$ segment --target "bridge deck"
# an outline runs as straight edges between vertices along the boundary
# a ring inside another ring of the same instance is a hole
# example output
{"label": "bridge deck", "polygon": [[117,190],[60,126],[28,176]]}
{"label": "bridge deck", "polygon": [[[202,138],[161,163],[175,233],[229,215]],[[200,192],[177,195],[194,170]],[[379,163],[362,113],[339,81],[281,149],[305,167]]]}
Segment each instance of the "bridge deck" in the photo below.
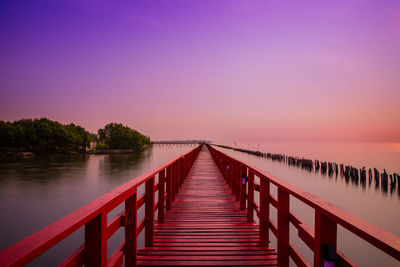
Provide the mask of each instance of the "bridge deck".
{"label": "bridge deck", "polygon": [[190,266],[277,266],[277,253],[272,247],[259,246],[258,237],[258,225],[247,222],[246,213],[239,209],[239,204],[235,200],[213,161],[208,149],[204,146],[170,209],[166,214],[164,222],[155,224],[155,233],[154,246],[142,248],[138,252],[138,266],[150,265],[167,266],[181,265]]}

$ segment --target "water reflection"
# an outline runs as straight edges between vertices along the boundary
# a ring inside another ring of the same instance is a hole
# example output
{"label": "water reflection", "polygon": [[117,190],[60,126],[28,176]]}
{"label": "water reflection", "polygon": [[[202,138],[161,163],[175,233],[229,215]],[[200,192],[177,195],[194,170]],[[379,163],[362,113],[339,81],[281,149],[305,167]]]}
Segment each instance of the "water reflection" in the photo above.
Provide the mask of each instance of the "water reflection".
{"label": "water reflection", "polygon": [[[0,222],[0,250],[33,233],[103,195],[107,192],[172,159],[177,156],[190,150],[192,146],[155,146],[140,154],[118,155],[78,155],[68,156],[58,155],[50,157],[40,157],[29,159],[0,159],[0,210],[2,210]],[[57,265],[64,258],[81,244],[83,239],[82,232],[78,232],[33,263],[33,266],[49,266]]]}
{"label": "water reflection", "polygon": [[75,155],[73,156],[57,155],[55,156],[51,156],[28,159],[2,159],[0,162],[0,187],[8,179],[17,179],[20,181],[46,183],[53,183],[64,177],[73,176],[78,173],[88,165],[87,155]]}

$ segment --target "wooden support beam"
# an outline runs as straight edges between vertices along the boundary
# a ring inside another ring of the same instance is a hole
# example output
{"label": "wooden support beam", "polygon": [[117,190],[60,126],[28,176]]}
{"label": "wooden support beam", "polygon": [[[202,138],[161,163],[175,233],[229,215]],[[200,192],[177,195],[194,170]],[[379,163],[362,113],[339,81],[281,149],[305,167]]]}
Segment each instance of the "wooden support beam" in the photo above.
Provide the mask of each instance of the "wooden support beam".
{"label": "wooden support beam", "polygon": [[245,210],[246,208],[246,190],[247,170],[247,166],[243,164],[241,164],[241,178],[240,185],[241,183],[240,190],[240,208],[241,210]]}
{"label": "wooden support beam", "polygon": [[254,179],[254,173],[250,170],[249,169],[248,181],[248,185],[247,204],[247,221],[249,222],[253,222],[254,220],[254,183],[253,185]]}
{"label": "wooden support beam", "polygon": [[278,261],[278,265],[284,267],[289,266],[289,194],[284,190],[278,187],[278,234],[277,239]]}
{"label": "wooden support beam", "polygon": [[101,213],[85,224],[85,266],[100,266],[105,267],[107,264],[107,240],[106,236],[107,222],[107,216],[105,213]]}
{"label": "wooden support beam", "polygon": [[154,232],[154,214],[153,210],[154,204],[154,176],[145,182],[145,219],[144,223],[145,229],[145,246],[153,246]]}
{"label": "wooden support beam", "polygon": [[337,243],[337,223],[331,220],[323,214],[320,209],[315,209],[315,221],[314,244],[314,266],[318,267],[320,266],[324,266],[323,261],[322,255],[323,245],[329,245],[327,244],[333,245],[336,249]]}
{"label": "wooden support beam", "polygon": [[127,217],[127,222],[125,226],[125,247],[124,251],[125,257],[125,266],[136,266],[136,262],[137,240],[137,208],[136,204],[137,196],[136,192],[125,201],[125,214]]}
{"label": "wooden support beam", "polygon": [[163,170],[159,173],[158,192],[158,222],[162,222],[164,219],[164,201],[165,183],[165,170]]}
{"label": "wooden support beam", "polygon": [[270,183],[265,178],[261,177],[260,180],[260,206],[259,227],[259,231],[260,245],[265,246],[267,246],[269,242],[269,205],[270,187]]}
{"label": "wooden support beam", "polygon": [[167,167],[166,185],[167,196],[166,203],[166,207],[167,209],[171,209],[172,199],[173,192],[172,185],[172,167],[171,165]]}

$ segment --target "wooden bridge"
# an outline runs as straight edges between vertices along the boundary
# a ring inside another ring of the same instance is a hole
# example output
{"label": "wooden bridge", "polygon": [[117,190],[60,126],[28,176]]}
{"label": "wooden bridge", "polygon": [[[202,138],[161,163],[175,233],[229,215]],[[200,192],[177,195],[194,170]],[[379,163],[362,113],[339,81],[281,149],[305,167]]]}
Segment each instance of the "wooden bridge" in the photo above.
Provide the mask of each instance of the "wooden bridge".
{"label": "wooden bridge", "polygon": [[[289,228],[290,223],[297,228],[299,237],[314,253],[313,266],[323,266],[324,257],[322,251],[326,245],[334,249],[336,266],[354,266],[355,264],[336,248],[337,238],[337,224],[341,226],[400,261],[400,238],[361,219],[317,197],[237,159],[231,157],[210,146],[201,145],[187,153],[113,190],[96,200],[0,252],[0,266],[19,266],[26,265],[80,228],[84,227],[84,245],[77,244],[77,248],[71,255],[61,262],[60,266],[143,266],[148,265],[155,266],[288,266],[290,257],[297,266],[306,266],[310,265],[290,241]],[[289,208],[289,196],[296,198],[315,210],[315,225],[314,229],[299,219]],[[115,251],[107,259],[107,241],[120,227],[124,227],[125,239]],[[124,203],[124,211],[112,220],[107,220],[107,214],[122,203]],[[269,247],[269,230],[277,237],[277,249]],[[145,247],[137,248],[137,237],[143,230],[145,234]],[[277,221],[273,222],[269,215],[272,208],[277,209]],[[277,198],[270,194],[270,183],[277,187]],[[138,210],[144,205],[144,218],[138,218]],[[138,189],[142,184],[145,188],[145,194],[138,196]],[[259,191],[260,200],[255,202],[254,191]],[[258,217],[259,224],[254,223],[254,214]],[[260,183],[255,182],[257,176]]]}

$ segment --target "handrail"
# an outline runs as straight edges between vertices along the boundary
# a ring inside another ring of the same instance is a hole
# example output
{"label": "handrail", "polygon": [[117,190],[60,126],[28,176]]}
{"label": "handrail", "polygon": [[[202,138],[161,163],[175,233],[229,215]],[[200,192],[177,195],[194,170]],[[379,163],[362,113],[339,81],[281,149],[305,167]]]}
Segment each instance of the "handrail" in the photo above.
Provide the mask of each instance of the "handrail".
{"label": "handrail", "polygon": [[[245,209],[247,199],[247,207],[248,221],[253,222],[253,214],[255,210],[259,218],[260,231],[259,236],[261,244],[268,244],[270,229],[276,235],[278,244],[278,266],[288,266],[290,256],[297,265],[304,266],[309,265],[289,240],[289,221],[298,229],[298,235],[314,253],[314,266],[322,266],[322,245],[331,243],[336,249],[337,239],[337,223],[345,228],[396,259],[400,261],[400,237],[384,230],[314,195],[288,183],[239,159],[228,155],[209,145],[208,146],[213,158],[228,184],[232,188],[232,192],[241,202],[241,209]],[[294,197],[315,209],[315,229],[313,229],[294,215],[289,208],[289,195]],[[269,203],[277,208],[277,226],[272,222],[269,217]],[[355,265],[338,250],[339,266],[350,266]],[[277,199],[270,195],[270,182],[277,187],[278,194]],[[254,190],[260,191],[260,207],[254,204]],[[254,175],[260,178],[260,184],[254,183]],[[246,176],[247,180],[242,181],[242,175]]]}
{"label": "handrail", "polygon": [[[166,203],[166,209],[170,208],[176,192],[188,173],[201,148],[201,145],[188,152],[112,190],[104,195],[46,227],[21,240],[0,252],[0,266],[19,266],[27,264],[80,228],[85,225],[85,244],[79,248],[62,262],[62,266],[77,265],[93,266],[120,265],[125,254],[126,266],[136,263],[137,237],[144,228],[145,230],[145,246],[152,246],[154,231],[154,214],[158,209],[158,220],[162,222],[164,213],[164,199]],[[125,227],[125,240],[107,260],[107,239],[120,227]],[[123,202],[125,200],[125,211],[107,223],[107,214]],[[145,205],[145,217],[142,225],[137,222],[137,211],[142,200]],[[145,192],[143,200],[137,196],[137,188],[145,182]],[[159,191],[159,200],[157,206],[154,206],[155,192]],[[160,182],[155,186],[155,177],[158,173]]]}

